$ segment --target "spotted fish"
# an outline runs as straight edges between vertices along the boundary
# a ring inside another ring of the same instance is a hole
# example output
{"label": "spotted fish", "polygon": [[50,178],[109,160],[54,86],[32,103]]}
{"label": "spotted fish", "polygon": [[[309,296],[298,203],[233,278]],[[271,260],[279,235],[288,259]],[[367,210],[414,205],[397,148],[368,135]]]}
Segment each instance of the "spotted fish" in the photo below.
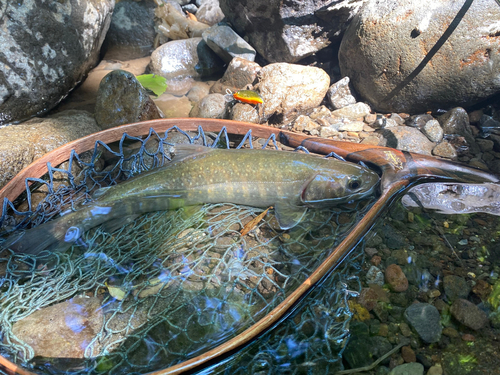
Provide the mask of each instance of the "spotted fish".
{"label": "spotted fish", "polygon": [[113,220],[124,221],[126,217],[156,211],[175,209],[180,207],[208,203],[231,203],[259,207],[273,206],[276,218],[282,230],[292,228],[300,221],[308,208],[330,206],[349,201],[363,198],[374,193],[378,185],[379,177],[375,172],[353,163],[293,152],[281,152],[270,150],[255,150],[251,149],[233,150],[214,149],[195,145],[177,145],[173,161],[165,166],[146,172],[122,183],[96,192],[94,201],[78,210],[72,212],[27,231],[23,235],[8,239],[4,245],[18,252],[34,254],[54,245],[59,249],[67,248],[85,232],[103,223]]}

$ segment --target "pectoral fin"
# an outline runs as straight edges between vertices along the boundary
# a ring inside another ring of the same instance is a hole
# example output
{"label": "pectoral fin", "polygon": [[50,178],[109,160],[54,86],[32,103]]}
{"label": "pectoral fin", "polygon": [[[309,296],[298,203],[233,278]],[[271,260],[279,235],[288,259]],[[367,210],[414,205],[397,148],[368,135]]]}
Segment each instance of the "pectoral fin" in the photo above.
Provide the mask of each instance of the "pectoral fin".
{"label": "pectoral fin", "polygon": [[292,228],[298,224],[302,219],[307,211],[306,207],[291,205],[285,202],[279,202],[275,204],[274,209],[276,218],[280,226],[280,228],[284,230]]}

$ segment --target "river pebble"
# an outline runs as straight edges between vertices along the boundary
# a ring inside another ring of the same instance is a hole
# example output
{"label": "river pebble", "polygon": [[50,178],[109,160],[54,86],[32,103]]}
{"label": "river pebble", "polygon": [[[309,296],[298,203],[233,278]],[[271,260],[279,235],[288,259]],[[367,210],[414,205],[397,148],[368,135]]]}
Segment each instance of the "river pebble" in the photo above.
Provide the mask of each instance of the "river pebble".
{"label": "river pebble", "polygon": [[424,367],[422,364],[418,363],[405,363],[407,364],[402,364],[396,367],[390,371],[389,375],[423,375],[424,373]]}
{"label": "river pebble", "polygon": [[476,305],[469,301],[464,299],[458,299],[451,305],[450,311],[454,318],[461,323],[470,328],[474,330],[478,330],[484,327],[488,322],[488,318],[486,314],[480,309]]}
{"label": "river pebble", "polygon": [[444,133],[444,132],[438,121],[433,119],[427,122],[426,123],[422,129],[423,134],[424,134],[428,137],[431,142],[435,142],[435,143],[439,142],[443,139]]}
{"label": "river pebble", "polygon": [[431,343],[438,342],[441,336],[442,330],[440,319],[440,315],[437,309],[433,306],[427,303],[418,303],[410,305],[406,310],[404,314],[409,323],[415,330],[423,341],[427,343]]}
{"label": "river pebble", "polygon": [[456,300],[462,298],[462,299],[467,298],[470,292],[470,288],[465,279],[462,277],[455,275],[446,275],[443,279],[443,286],[446,297],[449,302],[452,303]]}
{"label": "river pebble", "polygon": [[395,264],[391,264],[386,268],[385,273],[385,280],[390,286],[393,291],[398,292],[405,292],[408,288],[408,280],[406,276],[400,266]]}
{"label": "river pebble", "polygon": [[384,285],[384,275],[381,270],[377,267],[375,266],[370,267],[370,268],[366,274],[366,280],[367,284],[371,284],[380,285],[380,286]]}

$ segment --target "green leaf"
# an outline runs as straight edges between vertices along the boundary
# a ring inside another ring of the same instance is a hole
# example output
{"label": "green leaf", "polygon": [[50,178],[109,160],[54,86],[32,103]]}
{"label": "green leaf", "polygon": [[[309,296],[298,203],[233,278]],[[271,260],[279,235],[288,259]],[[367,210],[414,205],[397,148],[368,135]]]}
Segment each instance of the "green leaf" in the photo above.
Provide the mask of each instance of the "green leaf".
{"label": "green leaf", "polygon": [[167,87],[166,79],[161,76],[153,74],[144,74],[136,77],[143,87],[150,91],[154,92],[155,95],[159,96],[164,93]]}

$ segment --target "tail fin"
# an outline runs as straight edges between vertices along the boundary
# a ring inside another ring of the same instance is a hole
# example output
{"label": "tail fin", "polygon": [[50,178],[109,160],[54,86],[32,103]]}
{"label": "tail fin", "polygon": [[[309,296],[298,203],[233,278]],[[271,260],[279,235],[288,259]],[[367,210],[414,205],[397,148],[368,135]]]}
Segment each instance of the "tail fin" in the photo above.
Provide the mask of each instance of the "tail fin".
{"label": "tail fin", "polygon": [[49,249],[53,251],[65,251],[78,239],[82,232],[80,228],[69,225],[73,221],[67,219],[78,212],[74,212],[67,215],[45,223],[33,228],[20,233],[16,233],[7,238],[5,242],[1,244],[1,247],[10,249],[18,253],[36,255],[45,250]]}
{"label": "tail fin", "polygon": [[47,249],[54,251],[65,251],[87,231],[110,220],[114,227],[117,221],[121,221],[123,225],[127,224],[126,217],[136,216],[147,212],[166,210],[179,207],[184,205],[184,200],[177,195],[172,199],[170,195],[166,195],[137,199],[137,198],[118,200],[107,202],[96,202],[79,210],[75,211],[26,231],[20,235],[15,234],[8,238],[1,246],[19,253],[36,255]]}

